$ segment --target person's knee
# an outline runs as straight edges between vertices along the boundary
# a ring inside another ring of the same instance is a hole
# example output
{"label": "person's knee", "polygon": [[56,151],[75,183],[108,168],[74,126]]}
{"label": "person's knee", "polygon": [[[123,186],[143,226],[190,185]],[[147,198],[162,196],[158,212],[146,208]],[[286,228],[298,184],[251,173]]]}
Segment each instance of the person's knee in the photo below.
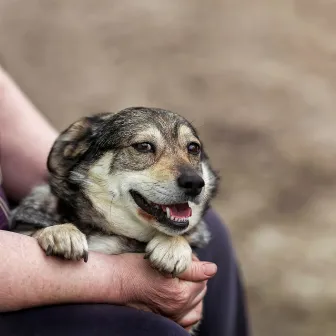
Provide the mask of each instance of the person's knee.
{"label": "person's knee", "polygon": [[47,334],[51,336],[56,335],[70,336],[79,334],[83,336],[99,335],[148,336],[188,336],[189,334],[182,327],[170,320],[162,316],[153,313],[141,311],[133,308],[103,304],[89,304],[77,305],[72,305],[41,307],[6,314],[6,318],[0,319],[0,330],[7,328],[14,331],[5,335],[21,335],[23,330],[29,334],[33,331],[37,334],[43,335]]}
{"label": "person's knee", "polygon": [[[160,316],[156,316],[156,318],[152,320],[152,322],[151,335],[170,336],[190,336],[190,334],[184,329],[179,325],[172,321],[166,318]],[[147,334],[143,334],[143,336],[148,335],[150,334],[145,333]]]}
{"label": "person's knee", "polygon": [[[97,320],[101,318],[102,324],[106,323],[104,327],[107,330],[113,330],[115,334],[128,336],[129,335],[147,336],[150,335],[155,336],[159,335],[166,336],[188,336],[189,334],[180,326],[171,320],[160,315],[149,312],[146,312],[129,307],[109,306],[104,305],[100,311],[99,316],[96,316]],[[106,327],[113,322],[108,328]]]}
{"label": "person's knee", "polygon": [[[113,330],[115,334],[128,336],[129,335],[147,336],[150,335],[155,336],[159,335],[166,336],[185,336],[189,335],[183,328],[169,319],[154,313],[141,311],[133,308],[114,306],[108,306],[104,305],[100,311],[100,317],[106,324],[104,328],[107,330],[107,325],[113,322],[108,329]],[[99,320],[99,315],[95,317]]]}

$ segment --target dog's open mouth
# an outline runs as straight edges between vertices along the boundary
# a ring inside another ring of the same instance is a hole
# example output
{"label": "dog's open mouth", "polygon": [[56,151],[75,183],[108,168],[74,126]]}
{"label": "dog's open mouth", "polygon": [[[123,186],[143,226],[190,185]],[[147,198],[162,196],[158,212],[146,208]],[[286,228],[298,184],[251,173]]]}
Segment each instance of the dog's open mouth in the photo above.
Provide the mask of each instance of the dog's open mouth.
{"label": "dog's open mouth", "polygon": [[189,224],[189,219],[192,214],[192,210],[187,203],[165,205],[161,204],[154,203],[146,199],[137,192],[132,190],[130,192],[135,202],[139,207],[141,209],[151,216],[155,217],[157,221],[163,224],[167,224],[174,227],[174,229],[182,229],[186,228]]}

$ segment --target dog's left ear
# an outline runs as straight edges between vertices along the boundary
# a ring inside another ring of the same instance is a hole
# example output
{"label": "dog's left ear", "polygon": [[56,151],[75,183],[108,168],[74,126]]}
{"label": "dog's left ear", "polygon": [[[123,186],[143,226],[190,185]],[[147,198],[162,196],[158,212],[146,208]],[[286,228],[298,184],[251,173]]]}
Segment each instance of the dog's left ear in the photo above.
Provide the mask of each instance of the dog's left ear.
{"label": "dog's left ear", "polygon": [[89,147],[89,143],[93,126],[91,118],[85,117],[75,122],[62,132],[56,140],[48,156],[47,165],[49,171],[52,175],[60,177],[65,177],[71,168],[86,152]]}

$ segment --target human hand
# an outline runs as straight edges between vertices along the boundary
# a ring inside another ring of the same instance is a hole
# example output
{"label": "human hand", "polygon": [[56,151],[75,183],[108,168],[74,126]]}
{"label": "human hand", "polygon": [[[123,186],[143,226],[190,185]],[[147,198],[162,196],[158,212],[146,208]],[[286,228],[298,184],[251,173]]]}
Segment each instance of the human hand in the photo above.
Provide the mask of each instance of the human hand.
{"label": "human hand", "polygon": [[201,262],[195,256],[190,267],[176,278],[163,275],[151,267],[148,261],[143,259],[143,255],[137,254],[123,254],[119,256],[124,259],[123,263],[125,267],[122,277],[122,294],[125,299],[126,305],[138,308],[142,310],[154,312],[169,318],[176,322],[186,329],[198,322],[201,318],[202,314],[202,302],[206,293],[207,285],[207,280],[213,277],[217,270],[216,265],[208,262]]}

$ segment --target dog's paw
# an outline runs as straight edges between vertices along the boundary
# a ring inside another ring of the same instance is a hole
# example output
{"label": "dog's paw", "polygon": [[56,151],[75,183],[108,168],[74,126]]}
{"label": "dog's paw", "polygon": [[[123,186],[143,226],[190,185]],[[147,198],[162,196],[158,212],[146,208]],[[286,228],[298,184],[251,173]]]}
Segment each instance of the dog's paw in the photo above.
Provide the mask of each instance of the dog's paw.
{"label": "dog's paw", "polygon": [[171,274],[175,277],[176,275],[181,273],[186,270],[191,263],[192,259],[192,251],[190,246],[186,240],[182,237],[178,236],[174,237],[163,235],[157,235],[147,244],[145,258],[148,258],[152,266],[162,272]]}
{"label": "dog's paw", "polygon": [[62,257],[66,259],[75,260],[79,260],[83,258],[86,263],[88,259],[88,246],[87,242],[86,237],[78,228],[71,224],[61,224],[44,228],[38,231],[33,235],[37,240],[39,244],[46,253],[46,255],[53,255]]}

